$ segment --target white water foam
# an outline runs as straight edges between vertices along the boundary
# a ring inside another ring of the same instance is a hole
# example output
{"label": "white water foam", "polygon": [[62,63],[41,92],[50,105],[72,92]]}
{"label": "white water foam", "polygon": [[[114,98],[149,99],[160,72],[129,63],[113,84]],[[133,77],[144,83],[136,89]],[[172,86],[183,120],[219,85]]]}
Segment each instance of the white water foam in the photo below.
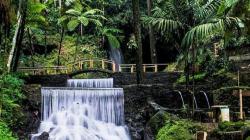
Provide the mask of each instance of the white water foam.
{"label": "white water foam", "polygon": [[42,102],[43,120],[39,129],[39,133],[32,136],[32,140],[37,140],[39,135],[44,132],[49,132],[49,140],[130,140],[126,126],[124,124],[124,104],[123,89],[115,88],[75,88],[69,87],[67,88],[42,88]]}

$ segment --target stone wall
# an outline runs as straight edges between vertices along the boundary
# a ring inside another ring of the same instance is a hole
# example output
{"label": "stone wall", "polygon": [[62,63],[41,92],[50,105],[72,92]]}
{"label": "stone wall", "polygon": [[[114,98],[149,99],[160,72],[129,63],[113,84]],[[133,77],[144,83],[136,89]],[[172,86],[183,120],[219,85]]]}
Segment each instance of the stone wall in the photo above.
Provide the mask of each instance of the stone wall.
{"label": "stone wall", "polygon": [[67,75],[34,75],[24,78],[25,84],[29,85],[30,84],[38,84],[44,87],[62,87],[66,86],[67,79],[69,79],[69,76]]}
{"label": "stone wall", "polygon": [[[181,74],[182,73],[176,72],[171,72],[165,73],[167,72],[163,72],[159,73],[145,73],[143,79],[142,84],[171,84],[175,82]],[[136,73],[130,74],[132,73],[116,73],[111,76],[115,79],[114,80],[115,85],[130,85],[137,84],[136,77]]]}

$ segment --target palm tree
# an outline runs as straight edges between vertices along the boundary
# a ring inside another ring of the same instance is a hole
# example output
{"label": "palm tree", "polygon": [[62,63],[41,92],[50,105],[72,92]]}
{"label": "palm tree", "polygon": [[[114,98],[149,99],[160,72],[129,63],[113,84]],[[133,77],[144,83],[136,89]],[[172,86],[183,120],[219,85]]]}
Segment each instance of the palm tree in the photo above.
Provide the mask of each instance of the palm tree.
{"label": "palm tree", "polygon": [[[68,4],[70,8],[66,11],[64,16],[63,16],[59,19],[59,23],[62,24],[66,22],[67,29],[70,31],[73,31],[78,30],[77,33],[77,38],[75,52],[74,61],[76,61],[77,51],[78,53],[78,48],[77,46],[79,42],[80,37],[79,33],[80,35],[82,32],[82,26],[84,27],[89,26],[90,23],[97,27],[102,27],[101,19],[102,20],[106,20],[106,19],[103,15],[103,11],[102,11],[98,9],[93,9],[90,7],[85,3],[80,2],[80,1],[77,0],[73,2],[75,3],[70,3]],[[60,50],[58,51],[60,52]],[[58,54],[60,55],[60,53]],[[86,7],[83,7],[84,6]]]}
{"label": "palm tree", "polygon": [[[210,37],[214,34],[219,34],[224,37],[226,32],[238,26],[239,18],[230,16],[230,11],[233,7],[239,0],[189,0],[185,1],[181,0],[158,0],[158,6],[155,7],[152,12],[153,12],[152,16],[148,16],[143,18],[144,22],[153,26],[160,32],[174,38],[176,45],[175,45],[181,52],[185,57],[186,81],[188,86],[189,80],[189,64],[192,63],[193,67],[192,73],[193,77],[193,95],[194,93],[194,69],[197,46],[204,40]],[[189,62],[190,55],[192,58],[192,62]]]}
{"label": "palm tree", "polygon": [[143,18],[143,19],[146,24],[150,24],[163,34],[167,34],[175,39],[176,47],[187,57],[190,50],[196,50],[191,48],[197,47],[197,45],[203,40],[209,37],[215,33],[220,33],[223,37],[225,32],[233,27],[237,26],[239,19],[236,17],[230,17],[230,9],[236,4],[237,0],[207,0],[205,4],[202,0],[191,0],[187,1],[177,0],[169,0],[165,1],[163,0],[159,0],[159,4],[153,10],[152,16],[148,16]]}

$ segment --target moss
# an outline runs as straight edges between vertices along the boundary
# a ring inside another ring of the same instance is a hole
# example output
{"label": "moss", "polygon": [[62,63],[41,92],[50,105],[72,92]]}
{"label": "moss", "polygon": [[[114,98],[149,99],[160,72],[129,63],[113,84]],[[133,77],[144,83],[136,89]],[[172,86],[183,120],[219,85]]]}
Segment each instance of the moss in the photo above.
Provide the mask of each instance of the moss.
{"label": "moss", "polygon": [[[207,73],[201,73],[194,75],[194,77],[195,81],[200,81],[204,79],[207,75]],[[181,84],[186,82],[186,78],[185,75],[182,75],[176,82],[177,84]],[[191,82],[193,78],[193,77],[191,75],[189,78]]]}

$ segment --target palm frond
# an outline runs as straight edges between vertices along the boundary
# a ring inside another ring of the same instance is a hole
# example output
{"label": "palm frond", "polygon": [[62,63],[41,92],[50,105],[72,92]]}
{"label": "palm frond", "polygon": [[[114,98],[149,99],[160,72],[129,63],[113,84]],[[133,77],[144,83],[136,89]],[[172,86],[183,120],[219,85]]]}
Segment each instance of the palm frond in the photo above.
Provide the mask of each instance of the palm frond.
{"label": "palm frond", "polygon": [[224,15],[228,13],[231,9],[231,7],[235,6],[239,1],[240,0],[224,0],[221,4],[217,12],[217,15]]}
{"label": "palm frond", "polygon": [[101,24],[100,20],[94,19],[88,19],[90,20],[88,21],[93,23],[97,26],[101,27],[102,26],[102,22]]}
{"label": "palm frond", "polygon": [[113,36],[115,35],[109,34],[106,36],[108,39],[108,41],[111,47],[118,48],[120,47],[120,43],[117,38],[118,37]]}
{"label": "palm frond", "polygon": [[182,46],[187,47],[189,47],[195,41],[200,41],[208,37],[215,32],[219,32],[222,33],[229,28],[237,26],[239,19],[237,18],[229,17],[225,17],[227,18],[219,19],[215,19],[217,20],[209,23],[207,23],[198,25],[193,28],[188,32],[186,33],[185,37],[184,37],[182,42]]}
{"label": "palm frond", "polygon": [[67,26],[70,32],[71,31],[75,30],[75,29],[78,25],[79,27],[79,20],[75,19],[71,20],[70,20],[67,25]]}
{"label": "palm frond", "polygon": [[161,18],[149,17],[143,17],[142,20],[143,20],[145,24],[149,24],[151,25],[159,31],[164,31],[164,32],[166,31],[171,32],[177,29],[182,27],[182,23],[181,22],[170,19]]}
{"label": "palm frond", "polygon": [[195,9],[195,14],[194,14],[196,19],[199,21],[204,21],[208,19],[214,15],[216,15],[218,9],[221,4],[221,0],[208,0],[206,4],[200,7],[199,5],[198,8]]}
{"label": "palm frond", "polygon": [[70,9],[65,12],[65,13],[73,16],[77,16],[81,15],[81,11],[78,11],[74,9]]}
{"label": "palm frond", "polygon": [[82,24],[85,26],[86,26],[90,23],[89,22],[88,18],[81,16],[82,17],[78,17],[78,19],[81,23]]}

